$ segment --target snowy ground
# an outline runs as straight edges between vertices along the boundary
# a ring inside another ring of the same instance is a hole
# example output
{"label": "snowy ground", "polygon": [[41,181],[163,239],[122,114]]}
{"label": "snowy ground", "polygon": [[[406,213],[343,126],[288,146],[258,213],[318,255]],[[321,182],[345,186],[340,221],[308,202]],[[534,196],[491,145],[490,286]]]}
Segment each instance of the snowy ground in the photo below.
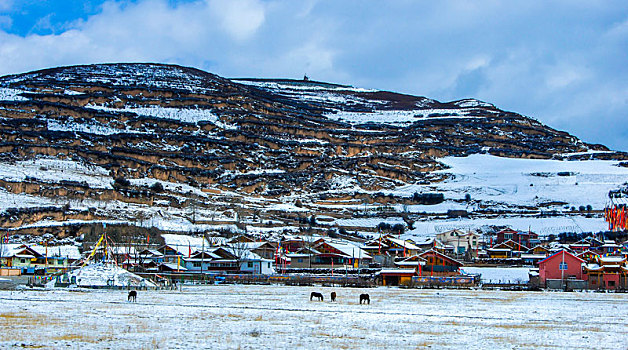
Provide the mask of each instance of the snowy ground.
{"label": "snowy ground", "polygon": [[[535,348],[624,349],[628,341],[628,295],[622,294],[476,291],[472,290],[409,290],[393,288],[379,288],[367,290],[336,288],[338,303],[309,301],[310,291],[322,291],[327,298],[332,289],[318,287],[257,286],[226,285],[201,287],[184,286],[182,291],[139,291],[137,303],[127,303],[125,291],[46,291],[0,292],[0,348],[27,347],[70,348],[241,348],[250,349],[273,348],[456,348],[478,349],[493,348]],[[358,295],[364,292],[371,294],[371,305],[358,305]]]}
{"label": "snowy ground", "polygon": [[481,274],[481,280],[485,283],[527,283],[529,280],[529,274],[530,268],[524,267],[463,267],[462,269],[465,273],[474,274]]}

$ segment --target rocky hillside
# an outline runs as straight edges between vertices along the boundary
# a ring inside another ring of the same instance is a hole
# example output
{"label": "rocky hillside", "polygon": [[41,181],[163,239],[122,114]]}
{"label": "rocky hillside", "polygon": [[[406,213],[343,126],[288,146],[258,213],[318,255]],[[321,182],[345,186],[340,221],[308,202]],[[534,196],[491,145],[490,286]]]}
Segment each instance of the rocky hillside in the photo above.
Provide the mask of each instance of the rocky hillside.
{"label": "rocky hillside", "polygon": [[[499,109],[491,104],[471,99],[443,103],[423,97],[318,82],[290,80],[227,79],[192,68],[154,64],[109,64],[56,68],[0,78],[0,199],[3,206],[0,227],[36,234],[53,230],[57,235],[77,234],[87,226],[103,221],[155,227],[167,230],[206,230],[229,227],[266,232],[310,226],[312,216],[316,217],[314,227],[368,231],[374,229],[372,222],[362,225],[341,222],[359,217],[403,219],[406,226],[417,220],[437,218],[462,208],[466,214],[490,215],[497,206],[500,212],[538,214],[541,202],[569,211],[572,204],[558,198],[544,198],[534,203],[473,199],[462,192],[453,195],[437,186],[454,178],[443,158],[489,155],[514,159],[605,159],[616,162],[626,159],[626,153],[612,152],[600,145],[590,145],[565,132],[554,130],[531,118]],[[609,181],[601,194],[622,181]],[[421,205],[413,211],[406,206]]]}

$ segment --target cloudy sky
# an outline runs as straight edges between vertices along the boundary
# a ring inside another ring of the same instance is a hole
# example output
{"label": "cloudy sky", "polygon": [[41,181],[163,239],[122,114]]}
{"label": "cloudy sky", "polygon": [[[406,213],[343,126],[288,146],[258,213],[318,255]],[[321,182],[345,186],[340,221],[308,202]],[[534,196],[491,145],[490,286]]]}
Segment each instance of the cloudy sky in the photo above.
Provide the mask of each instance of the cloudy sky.
{"label": "cloudy sky", "polygon": [[192,66],[228,77],[276,77],[301,78],[305,72],[313,79],[420,95],[445,101],[474,97],[535,118],[555,128],[568,131],[588,142],[605,144],[614,149],[628,151],[628,1],[562,0],[499,1],[495,0],[439,1],[241,0],[0,0],[0,75],[18,73],[52,66],[109,62],[162,62]]}

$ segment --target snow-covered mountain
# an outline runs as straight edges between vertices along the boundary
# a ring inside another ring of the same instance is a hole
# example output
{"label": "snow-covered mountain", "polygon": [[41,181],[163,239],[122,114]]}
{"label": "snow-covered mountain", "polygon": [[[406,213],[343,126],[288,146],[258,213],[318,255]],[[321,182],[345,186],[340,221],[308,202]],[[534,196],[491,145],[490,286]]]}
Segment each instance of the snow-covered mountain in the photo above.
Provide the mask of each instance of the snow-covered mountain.
{"label": "snow-covered mountain", "polygon": [[506,225],[548,233],[603,230],[605,225],[598,211],[604,207],[608,192],[628,181],[627,154],[584,142],[566,132],[551,129],[538,121],[474,99],[440,102],[423,97],[303,80],[251,79],[227,79],[192,68],[155,64],[106,64],[56,68],[0,78],[0,200],[2,212],[0,223],[4,230],[34,234],[76,235],[104,222],[119,223],[177,231],[194,231],[226,228],[265,233],[296,231],[314,222],[314,230],[341,229],[351,232],[371,233],[379,222],[404,223],[410,235],[427,235],[449,228],[467,228],[484,225]]}

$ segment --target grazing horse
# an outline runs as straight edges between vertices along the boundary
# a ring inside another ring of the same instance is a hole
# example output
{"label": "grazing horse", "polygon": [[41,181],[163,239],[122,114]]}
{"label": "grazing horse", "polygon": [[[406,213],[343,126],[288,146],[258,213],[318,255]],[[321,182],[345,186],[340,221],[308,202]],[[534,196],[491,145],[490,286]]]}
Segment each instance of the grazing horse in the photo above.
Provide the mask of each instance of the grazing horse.
{"label": "grazing horse", "polygon": [[361,305],[363,301],[364,301],[369,304],[370,304],[370,299],[369,294],[364,293],[366,294],[364,294],[360,294],[360,303]]}
{"label": "grazing horse", "polygon": [[314,300],[312,299],[314,298],[318,298],[319,301],[323,301],[324,299],[323,300],[323,295],[320,293],[316,292],[312,292],[310,296],[310,301]]}
{"label": "grazing horse", "polygon": [[137,292],[134,290],[130,291],[129,290],[128,297],[128,301],[131,302],[136,302]]}
{"label": "grazing horse", "polygon": [[333,291],[331,293],[331,301],[334,302],[336,301],[336,293],[337,292]]}

